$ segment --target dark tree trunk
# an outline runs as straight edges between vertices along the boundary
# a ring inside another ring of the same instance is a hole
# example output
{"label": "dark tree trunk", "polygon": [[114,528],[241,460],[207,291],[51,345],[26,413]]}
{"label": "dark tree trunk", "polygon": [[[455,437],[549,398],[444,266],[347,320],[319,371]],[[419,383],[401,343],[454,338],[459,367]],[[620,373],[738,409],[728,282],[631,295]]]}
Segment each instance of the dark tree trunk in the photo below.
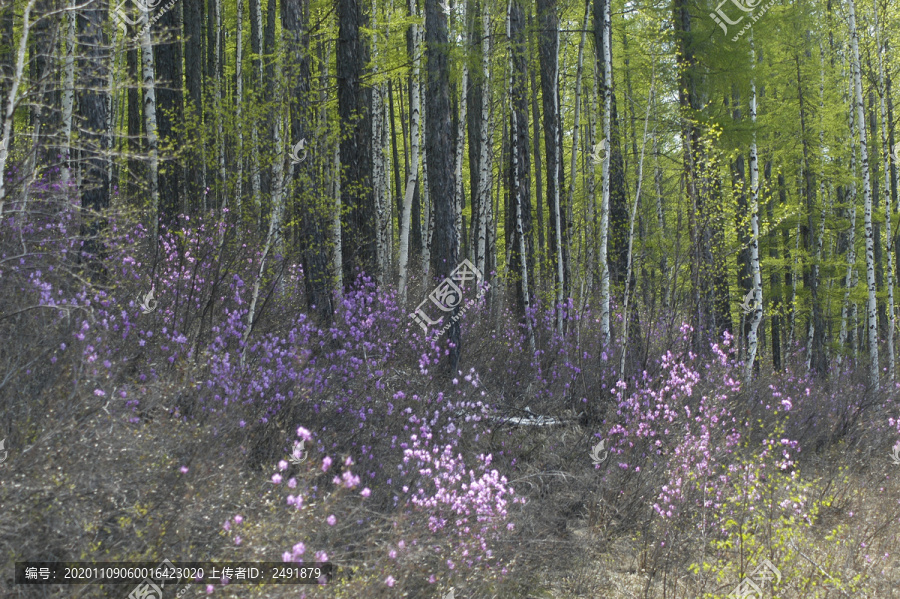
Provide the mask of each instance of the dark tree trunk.
{"label": "dark tree trunk", "polygon": [[826,373],[827,367],[824,344],[824,333],[825,326],[818,292],[819,282],[817,259],[819,251],[814,217],[824,218],[824,214],[816,201],[816,186],[815,175],[810,164],[806,122],[807,115],[800,72],[801,65],[799,55],[796,59],[802,155],[803,192],[805,196],[807,212],[807,220],[801,227],[801,236],[808,259],[803,269],[804,287],[810,290],[811,312],[808,326],[813,327],[812,347],[806,350],[811,353],[810,367],[822,376]]}
{"label": "dark tree trunk", "polygon": [[[139,202],[141,197],[141,182],[146,180],[145,170],[139,157],[142,153],[145,138],[143,134],[143,105],[142,88],[138,85],[130,85],[127,93],[128,107],[127,125],[129,156],[128,167],[127,196],[131,202]],[[126,51],[126,62],[128,81],[143,81],[138,58],[138,48],[133,45]],[[138,33],[139,27],[127,26],[128,38],[132,39]]]}
{"label": "dark tree trunk", "polygon": [[[180,41],[181,31],[178,11],[174,7],[163,14],[154,28],[163,33],[168,41],[154,46],[154,62],[156,70],[156,88],[158,133],[161,147],[168,149],[167,153],[176,151],[182,147],[182,141],[176,130],[176,126],[184,121],[182,83],[182,55]],[[181,163],[175,160],[161,161],[159,174],[160,224],[172,229],[177,225],[179,214],[184,208],[180,195]]]}
{"label": "dark tree trunk", "polygon": [[58,76],[61,71],[58,67],[55,49],[59,44],[60,24],[65,22],[59,15],[53,17],[45,16],[59,8],[59,0],[42,0],[37,3],[32,19],[37,18],[32,29],[32,44],[31,79],[39,92],[31,110],[32,125],[38,132],[35,147],[28,149],[34,153],[34,164],[55,163],[57,150],[50,141],[61,122],[61,87],[58,81]]}
{"label": "dark tree trunk", "polygon": [[[426,121],[425,138],[429,186],[434,208],[434,229],[431,256],[431,267],[435,276],[442,279],[448,277],[457,265],[459,248],[455,228],[455,203],[452,192],[455,188],[454,150],[450,97],[449,62],[449,46],[447,17],[441,7],[440,0],[425,0],[425,36],[426,90],[425,99]],[[448,370],[451,375],[456,373],[460,355],[459,303],[453,310],[447,337],[450,344]]]}
{"label": "dark tree trunk", "polygon": [[[517,306],[518,314],[525,319],[527,305],[533,295],[533,264],[534,256],[529,175],[530,167],[528,121],[528,51],[524,14],[519,0],[513,0],[509,11],[512,60],[512,110],[509,137],[510,190],[507,222],[513,235],[509,236],[510,271],[515,273]],[[523,260],[526,277],[521,276]],[[525,248],[524,257],[520,248],[523,243]],[[523,278],[527,278],[527,287]]]}
{"label": "dark tree trunk", "polygon": [[371,184],[373,161],[371,127],[371,88],[364,86],[362,81],[363,71],[369,60],[369,47],[360,29],[368,26],[368,19],[360,0],[337,0],[339,31],[336,56],[338,109],[342,132],[340,150],[342,173],[341,190],[342,210],[342,251],[343,281],[346,288],[354,285],[360,269],[368,276],[376,277],[375,207]]}
{"label": "dark tree trunk", "polygon": [[104,32],[108,28],[107,17],[109,9],[108,0],[98,0],[79,11],[77,19],[76,73],[80,79],[77,112],[82,126],[79,135],[84,174],[83,185],[81,189],[81,206],[85,214],[81,230],[84,241],[82,258],[88,263],[91,275],[101,280],[106,279],[102,262],[106,250],[100,237],[105,228],[105,220],[101,212],[109,207],[108,136],[107,130],[108,112],[108,79],[109,57],[108,41]]}
{"label": "dark tree trunk", "polygon": [[540,278],[547,269],[553,270],[551,257],[555,254],[550,236],[545,245],[545,237],[543,188],[542,155],[540,149],[540,113],[538,105],[538,89],[535,78],[534,70],[530,68],[532,118],[533,138],[533,150],[536,198],[535,209],[537,220],[537,237],[538,241],[537,254],[539,259],[535,269]]}
{"label": "dark tree trunk", "polygon": [[[188,95],[187,97],[189,109],[198,117],[201,127],[203,122],[202,88],[203,84],[203,34],[202,30],[203,0],[183,0],[184,4],[185,66],[185,81]],[[201,145],[205,143],[202,136],[197,136],[196,145],[187,157],[188,163],[186,188],[188,212],[195,210],[201,201],[205,186],[204,169],[201,163],[203,154]]]}
{"label": "dark tree trunk", "polygon": [[468,27],[468,38],[470,42],[469,84],[467,92],[467,117],[471,207],[470,230],[471,235],[469,239],[470,247],[469,255],[474,256],[477,263],[478,231],[477,227],[480,207],[480,200],[478,191],[480,182],[480,170],[477,166],[480,160],[481,144],[480,126],[481,120],[481,107],[483,95],[484,81],[481,66],[481,41],[482,37],[480,13],[476,0],[466,0],[468,4],[466,13],[469,20]]}
{"label": "dark tree trunk", "polygon": [[[399,231],[399,220],[402,214],[402,200],[403,188],[401,184],[399,158],[396,127],[393,88],[392,83],[393,79],[389,79],[387,89],[389,101],[389,114],[392,154],[392,162],[394,181],[394,190],[396,210]],[[390,227],[391,235],[393,235],[393,221]]]}
{"label": "dark tree trunk", "polygon": [[[315,165],[307,159],[294,167],[294,203],[297,209],[300,224],[299,241],[308,309],[316,313],[324,323],[330,323],[333,312],[331,289],[332,283],[329,267],[329,246],[327,237],[329,205],[323,206],[317,205],[317,195],[313,192],[317,187]],[[281,15],[285,42],[285,55],[294,63],[288,65],[289,80],[295,84],[290,92],[291,140],[309,139],[312,135],[311,123],[314,117],[311,86],[309,20],[309,0],[281,0]]]}

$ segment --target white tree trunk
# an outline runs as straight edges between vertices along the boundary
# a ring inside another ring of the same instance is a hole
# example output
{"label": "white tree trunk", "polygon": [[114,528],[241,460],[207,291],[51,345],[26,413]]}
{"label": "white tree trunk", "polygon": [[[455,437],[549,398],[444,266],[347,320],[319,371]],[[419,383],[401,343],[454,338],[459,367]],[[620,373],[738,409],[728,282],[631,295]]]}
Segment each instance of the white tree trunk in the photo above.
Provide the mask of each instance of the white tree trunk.
{"label": "white tree trunk", "polygon": [[[467,61],[464,56],[461,84],[458,127],[457,132],[455,162],[455,188],[454,192],[455,202],[455,211],[454,228],[460,255],[465,244],[462,233],[463,180],[462,176],[463,158],[465,147],[465,138],[467,111],[468,66]],[[459,4],[460,8],[461,36],[461,45],[463,49],[468,49],[468,28],[466,24],[466,1],[462,0]]]}
{"label": "white tree trunk", "polygon": [[611,89],[612,82],[610,38],[611,34],[611,22],[609,0],[604,3],[605,8],[603,18],[604,41],[602,50],[604,57],[604,94],[603,132],[605,147],[602,163],[602,188],[599,254],[598,258],[601,271],[601,346],[606,347],[611,340],[610,321],[610,274],[608,260],[610,189],[611,121],[612,100]]}
{"label": "white tree trunk", "polygon": [[223,93],[221,79],[224,74],[225,69],[220,59],[222,47],[222,5],[221,0],[210,0],[214,4],[215,20],[214,65],[215,72],[214,97],[214,110],[216,115],[217,151],[219,178],[221,187],[222,209],[227,208],[227,175],[225,159],[225,140],[222,111],[222,101]]}
{"label": "white tree trunk", "polygon": [[16,66],[14,75],[10,85],[3,122],[3,136],[0,140],[0,217],[2,219],[6,195],[5,180],[5,169],[8,158],[11,139],[13,118],[18,99],[18,93],[22,78],[29,35],[31,27],[30,14],[36,4],[36,0],[30,0],[24,10],[22,30],[18,49]]}
{"label": "white tree trunk", "polygon": [[141,29],[141,49],[144,91],[144,117],[150,162],[149,167],[149,186],[151,205],[151,229],[154,248],[158,242],[159,202],[159,166],[155,87],[154,59],[153,55],[149,14],[145,5],[138,3],[142,13],[141,21],[143,25]]}
{"label": "white tree trunk", "polygon": [[[236,169],[235,196],[235,205],[238,219],[240,223],[242,212],[243,155],[244,151],[242,114],[243,94],[243,71],[242,67],[243,59],[243,8],[244,0],[237,0],[236,21],[236,82],[235,91],[236,111],[235,120],[237,143],[237,154],[234,161]],[[239,237],[242,232],[243,226],[238,226],[237,231]]]}
{"label": "white tree trunk", "polygon": [[[404,196],[403,207],[400,223],[400,244],[399,285],[400,305],[405,306],[407,295],[409,259],[409,245],[412,203],[415,189],[418,180],[419,134],[421,113],[420,106],[420,62],[421,48],[417,24],[411,24],[414,49],[413,54],[411,104],[411,130],[410,169]],[[415,0],[410,0],[409,7],[411,16],[416,17],[416,9]]]}
{"label": "white tree trunk", "polygon": [[62,99],[62,123],[65,142],[65,161],[63,167],[63,185],[68,191],[68,186],[71,181],[71,156],[72,122],[74,109],[75,83],[75,61],[74,56],[76,41],[76,23],[75,0],[69,0],[68,6],[66,44],[66,53],[64,67],[64,83]]}
{"label": "white tree trunk", "polygon": [[892,233],[892,219],[893,215],[890,184],[891,164],[889,141],[887,132],[886,91],[884,69],[882,54],[885,49],[882,45],[880,39],[880,29],[878,9],[878,1],[874,1],[874,9],[876,46],[875,52],[877,57],[879,73],[881,132],[882,151],[884,166],[883,189],[882,193],[885,199],[886,239],[888,262],[888,310],[889,328],[887,341],[888,345],[888,367],[890,380],[893,382],[895,378],[895,355],[894,342],[895,328],[894,293],[895,275],[894,252],[894,239]]}
{"label": "white tree trunk", "polygon": [[[430,271],[430,253],[433,230],[433,222],[431,206],[431,195],[428,180],[427,153],[425,144],[420,145],[422,169],[422,176],[421,197],[423,204],[424,228],[422,236],[423,242],[423,271],[427,279]],[[417,47],[421,48],[424,41],[424,27],[418,29],[418,38]],[[426,116],[426,112],[422,111],[420,118],[422,122],[421,129],[425,132],[427,125]],[[421,106],[424,102],[425,89],[420,85],[418,85],[421,96],[419,101]]]}
{"label": "white tree trunk", "polygon": [[[554,249],[556,265],[556,328],[559,335],[563,335],[563,311],[565,275],[562,249],[563,245],[561,219],[565,216],[561,208],[561,194],[559,174],[563,148],[560,143],[559,128],[559,53],[557,53],[553,65],[553,71],[549,77],[553,82],[552,105],[555,127],[551,133],[555,149],[553,159],[548,156],[549,167],[554,176],[549,177],[550,189],[548,190],[552,197],[548,198],[554,207],[554,222],[556,246]],[[581,42],[579,46],[578,84],[576,90],[575,122],[574,135],[577,141],[579,109],[577,99],[580,94],[580,84],[585,28],[582,32]],[[573,145],[572,161],[574,166],[575,155],[577,143]],[[575,178],[573,165],[571,180],[574,187]],[[557,40],[559,36],[559,26],[557,22]]]}
{"label": "white tree trunk", "polygon": [[[387,243],[387,235],[390,219],[386,194],[384,106],[384,83],[376,83],[372,89],[373,189],[375,202],[376,256],[376,279],[379,286],[384,285],[388,274]],[[379,60],[377,39],[378,17],[377,0],[373,0],[372,9],[372,28],[374,32],[372,39],[372,55],[373,75],[377,78],[379,74]]]}
{"label": "white tree trunk", "polygon": [[477,220],[477,231],[476,266],[482,274],[486,276],[486,254],[488,230],[488,214],[492,206],[491,189],[491,181],[492,171],[490,159],[492,140],[490,124],[490,32],[490,16],[485,0],[481,4],[482,22],[482,70],[484,78],[481,107],[480,131],[479,182],[479,212]]}
{"label": "white tree trunk", "polygon": [[333,253],[332,258],[335,281],[335,291],[339,296],[342,292],[343,287],[342,274],[342,242],[341,223],[340,218],[342,209],[341,194],[341,173],[340,146],[339,142],[335,142],[334,155],[333,195],[335,203],[335,207],[332,225],[332,231]]}
{"label": "white tree trunk", "polygon": [[[756,138],[757,100],[754,76],[751,75],[750,117],[753,133],[750,150],[749,164],[751,179],[751,196],[750,207],[751,233],[750,254],[753,301],[753,310],[750,316],[750,328],[747,339],[748,343],[748,354],[744,372],[745,385],[749,385],[758,348],[758,329],[762,319],[762,295],[759,248],[759,170]],[[751,33],[750,46],[751,73],[755,70],[756,58]]]}
{"label": "white tree trunk", "polygon": [[[594,274],[596,259],[596,202],[597,196],[596,169],[592,160],[585,158],[585,169],[587,173],[586,216],[585,232],[586,242],[586,256],[587,260],[584,279],[584,286],[583,305],[587,304],[588,299],[593,293],[595,278]],[[596,117],[598,110],[599,77],[596,60],[592,60],[592,87],[589,100],[588,119],[588,129],[585,143],[592,145],[596,143],[597,129]],[[587,155],[591,154],[589,147]]]}
{"label": "white tree trunk", "polygon": [[879,364],[875,270],[874,257],[874,242],[872,206],[872,195],[863,104],[858,35],[856,24],[855,7],[855,0],[848,0],[849,12],[849,23],[852,53],[851,62],[855,93],[853,98],[856,108],[856,115],[863,182],[864,212],[866,257],[866,273],[868,293],[867,314],[868,345],[870,362],[869,374],[870,384],[875,390],[879,390]]}

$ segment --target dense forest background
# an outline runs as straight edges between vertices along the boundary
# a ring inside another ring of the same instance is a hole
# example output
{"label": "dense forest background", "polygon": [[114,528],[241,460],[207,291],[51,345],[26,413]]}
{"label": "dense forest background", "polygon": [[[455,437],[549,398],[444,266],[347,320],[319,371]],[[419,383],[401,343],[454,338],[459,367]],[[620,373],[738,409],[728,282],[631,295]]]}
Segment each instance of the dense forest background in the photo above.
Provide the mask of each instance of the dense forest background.
{"label": "dense forest background", "polygon": [[895,288],[898,283],[900,212],[894,82],[900,74],[900,5],[891,1],[823,0],[586,0],[409,0],[0,0],[0,338],[0,548],[9,573],[3,596],[120,597],[125,586],[14,585],[11,572],[15,561],[331,561],[341,568],[336,579],[320,587],[188,585],[186,593],[248,597],[726,597],[893,597],[899,587],[900,511],[892,468],[900,463]]}

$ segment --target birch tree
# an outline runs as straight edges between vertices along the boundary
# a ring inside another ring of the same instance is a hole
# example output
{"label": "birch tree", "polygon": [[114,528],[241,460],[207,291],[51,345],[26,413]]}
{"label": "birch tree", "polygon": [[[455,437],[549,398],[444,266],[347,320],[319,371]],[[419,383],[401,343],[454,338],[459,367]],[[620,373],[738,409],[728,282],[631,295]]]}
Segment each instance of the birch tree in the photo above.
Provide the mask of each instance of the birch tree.
{"label": "birch tree", "polygon": [[[244,97],[243,84],[243,10],[244,0],[237,0],[236,19],[235,64],[235,119],[237,150],[234,194],[236,214],[240,223],[242,219],[243,169],[244,144],[243,129],[243,101]],[[242,227],[238,227],[238,235],[241,235]]]}
{"label": "birch tree", "polygon": [[878,6],[878,1],[874,0],[874,24],[876,45],[875,50],[878,67],[881,128],[881,143],[884,168],[883,187],[883,194],[885,205],[885,219],[888,265],[887,289],[888,293],[888,304],[887,308],[889,321],[887,342],[889,378],[893,382],[895,378],[895,359],[894,338],[896,325],[894,303],[895,266],[894,259],[894,239],[892,231],[892,224],[893,214],[890,182],[891,168],[891,151],[887,129],[888,117],[886,109],[886,91],[883,55],[884,48],[881,43],[881,37]]}
{"label": "birch tree", "polygon": [[159,225],[161,217],[159,187],[159,161],[156,104],[156,91],[154,61],[152,46],[149,12],[145,4],[138,2],[141,13],[141,22],[140,39],[144,96],[144,118],[149,157],[149,190],[151,206],[151,227],[154,249],[158,245]]}
{"label": "birch tree", "polygon": [[876,390],[880,388],[879,373],[879,359],[874,248],[874,240],[872,206],[872,196],[862,93],[858,32],[856,27],[855,0],[848,0],[849,14],[849,28],[851,48],[851,74],[853,78],[854,90],[853,102],[855,106],[857,131],[858,135],[863,187],[864,215],[866,258],[866,276],[868,293],[867,308],[867,330],[869,357],[869,383]]}
{"label": "birch tree", "polygon": [[490,162],[490,155],[492,144],[490,121],[490,15],[487,5],[487,0],[481,0],[482,36],[481,44],[482,54],[482,72],[484,80],[481,105],[480,132],[480,154],[478,168],[480,172],[478,193],[479,197],[479,207],[477,233],[476,266],[482,273],[486,274],[486,250],[488,231],[488,213],[491,208],[492,201],[491,194],[491,180],[492,170]]}
{"label": "birch tree", "polygon": [[756,56],[752,36],[750,42],[750,63],[751,69],[750,94],[750,117],[752,130],[752,139],[750,149],[750,218],[751,226],[750,259],[753,303],[747,340],[748,345],[747,360],[744,369],[744,376],[745,384],[749,384],[758,348],[758,331],[762,318],[762,299],[761,276],[759,248],[759,172],[756,135],[757,111],[757,100],[755,80],[753,75],[756,65]]}
{"label": "birch tree", "polygon": [[610,0],[593,0],[601,4],[602,22],[597,24],[602,28],[602,47],[597,50],[602,53],[603,81],[601,88],[603,99],[603,119],[602,128],[603,140],[594,144],[596,149],[602,153],[600,234],[598,260],[601,271],[600,307],[601,319],[601,345],[605,347],[611,342],[610,319],[610,273],[608,261],[610,195],[610,179],[612,91],[611,38]]}
{"label": "birch tree", "polygon": [[[388,195],[387,166],[385,161],[386,140],[384,99],[385,101],[385,82],[377,82],[372,87],[372,135],[373,157],[373,188],[375,204],[376,254],[378,284],[382,285],[387,281],[389,264],[390,206]],[[373,0],[372,9],[372,28],[374,32],[372,39],[372,53],[373,77],[377,79],[379,75],[379,63],[380,59],[378,47],[378,13],[377,0]]]}
{"label": "birch tree", "polygon": [[32,25],[31,18],[31,13],[36,4],[37,0],[30,0],[24,9],[21,35],[17,53],[14,73],[7,93],[6,104],[3,108],[3,135],[0,139],[0,219],[3,215],[6,196],[6,168],[13,132],[13,119],[16,107],[19,101],[19,88],[22,81],[28,41]]}
{"label": "birch tree", "polygon": [[[407,296],[411,218],[413,198],[418,180],[420,100],[420,61],[421,49],[417,23],[411,23],[413,43],[412,71],[411,114],[411,127],[410,168],[403,201],[403,207],[400,224],[399,288],[400,306],[405,305]],[[416,18],[416,0],[409,0],[409,12],[412,17]]]}
{"label": "birch tree", "polygon": [[[62,176],[63,185],[68,187],[72,179],[71,167],[72,127],[75,92],[75,56],[76,34],[76,23],[75,0],[69,0],[68,4],[66,38],[66,49],[63,79],[62,120],[65,160],[62,171]],[[2,195],[0,195],[0,202],[2,202]]]}

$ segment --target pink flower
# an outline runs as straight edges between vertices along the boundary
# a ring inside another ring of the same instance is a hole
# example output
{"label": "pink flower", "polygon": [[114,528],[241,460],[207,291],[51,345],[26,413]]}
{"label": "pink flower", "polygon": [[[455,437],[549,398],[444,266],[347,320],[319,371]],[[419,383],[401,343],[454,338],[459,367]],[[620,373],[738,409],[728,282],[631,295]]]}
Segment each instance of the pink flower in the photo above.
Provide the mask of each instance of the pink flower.
{"label": "pink flower", "polygon": [[188,473],[188,467],[184,466],[183,465],[180,469],[180,471],[183,475],[184,474]]}
{"label": "pink flower", "polygon": [[271,479],[274,484],[279,484],[283,480],[282,479],[281,475],[277,473],[273,475]]}
{"label": "pink flower", "polygon": [[322,468],[323,472],[327,472],[330,467],[332,463],[332,459],[328,456],[327,456],[323,459],[323,463]]}
{"label": "pink flower", "polygon": [[390,587],[393,587],[396,581],[393,577],[389,575],[385,580],[385,584]]}
{"label": "pink flower", "polygon": [[236,524],[241,524],[243,520],[242,516],[240,515],[236,515],[234,518],[235,525]]}
{"label": "pink flower", "polygon": [[372,494],[371,493],[370,489],[366,487],[361,491],[361,495],[366,498],[370,496]]}
{"label": "pink flower", "polygon": [[326,520],[327,522],[330,526],[334,526],[336,523],[336,519],[334,515],[332,514],[331,516],[330,514]]}

